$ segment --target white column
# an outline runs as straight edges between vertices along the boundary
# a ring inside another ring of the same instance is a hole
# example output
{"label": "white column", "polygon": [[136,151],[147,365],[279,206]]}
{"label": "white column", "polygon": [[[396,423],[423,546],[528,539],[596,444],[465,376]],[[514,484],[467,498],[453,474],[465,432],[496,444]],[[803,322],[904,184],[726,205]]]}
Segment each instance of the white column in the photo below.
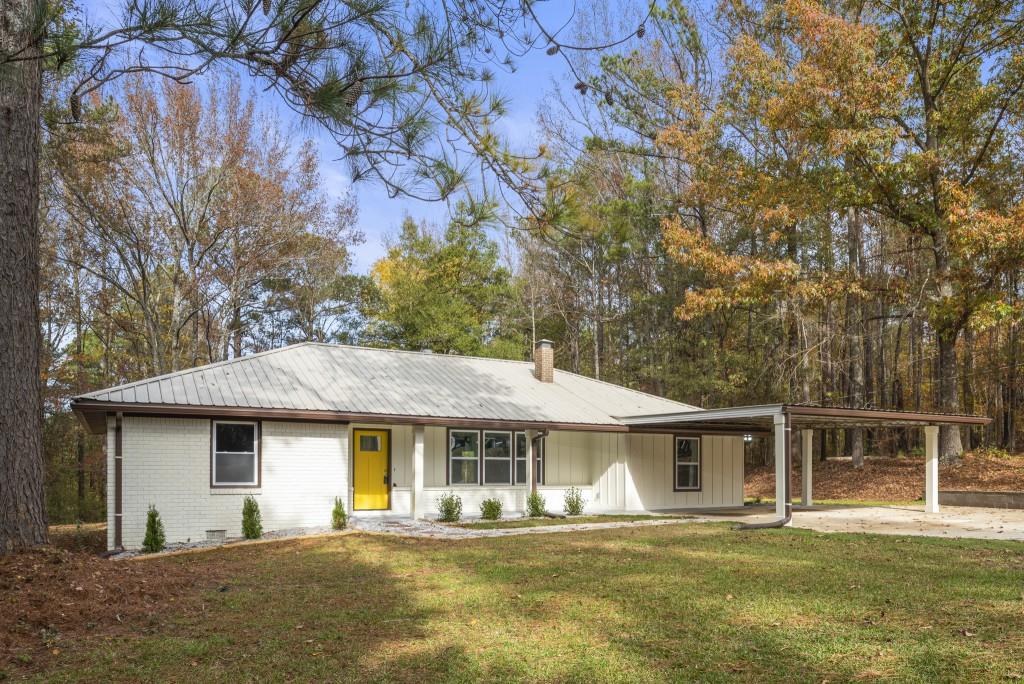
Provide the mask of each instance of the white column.
{"label": "white column", "polygon": [[425,513],[425,506],[423,498],[424,472],[425,434],[425,426],[413,426],[412,479],[411,511],[413,519],[421,519]]}
{"label": "white column", "polygon": [[812,493],[813,467],[813,430],[805,429],[801,431],[802,441],[802,482],[801,501],[804,506],[809,506],[813,505]]}
{"label": "white column", "polygon": [[785,503],[786,479],[787,475],[785,467],[786,457],[785,452],[786,448],[785,421],[785,416],[780,414],[774,416],[774,450],[776,485],[776,514],[780,519],[786,516]]}
{"label": "white column", "polygon": [[[526,430],[526,480],[529,484],[528,491],[537,491],[537,476],[533,473],[537,468],[537,457],[536,446],[533,441],[537,438],[537,430]],[[522,510],[526,511],[526,502],[523,500]]]}
{"label": "white column", "polygon": [[938,488],[938,467],[939,463],[938,452],[939,430],[938,426],[929,425],[924,428],[925,434],[925,513],[939,513]]}

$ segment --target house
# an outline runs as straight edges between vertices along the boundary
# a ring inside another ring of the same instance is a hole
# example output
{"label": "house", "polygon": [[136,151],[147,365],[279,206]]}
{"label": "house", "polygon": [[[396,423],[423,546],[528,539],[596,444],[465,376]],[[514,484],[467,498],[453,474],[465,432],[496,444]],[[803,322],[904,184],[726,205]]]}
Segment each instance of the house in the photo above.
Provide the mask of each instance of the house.
{"label": "house", "polygon": [[159,509],[169,543],[240,534],[242,497],[252,494],[260,505],[265,530],[327,525],[336,496],[357,516],[433,517],[439,496],[454,490],[470,513],[486,498],[498,498],[508,512],[524,511],[528,492],[535,490],[557,511],[569,486],[581,489],[588,513],[742,506],[744,437],[775,435],[780,521],[789,514],[789,434],[796,422],[804,426],[805,463],[804,502],[810,503],[810,430],[831,425],[926,424],[930,454],[934,455],[938,424],[985,421],[974,417],[774,405],[705,411],[696,407],[556,369],[552,342],[538,342],[533,363],[315,343],[299,344],[77,396],[71,406],[94,433],[107,435],[109,549],[141,547],[148,506]]}

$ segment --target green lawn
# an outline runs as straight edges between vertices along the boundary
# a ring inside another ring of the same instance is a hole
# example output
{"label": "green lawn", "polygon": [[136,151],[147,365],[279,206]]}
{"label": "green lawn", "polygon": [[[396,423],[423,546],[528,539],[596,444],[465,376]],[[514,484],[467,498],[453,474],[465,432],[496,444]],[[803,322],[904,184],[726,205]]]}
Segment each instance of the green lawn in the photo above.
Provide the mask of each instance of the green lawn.
{"label": "green lawn", "polygon": [[193,610],[170,611],[123,636],[87,638],[66,646],[40,678],[49,681],[524,681],[572,682],[763,681],[810,682],[879,679],[898,681],[1012,681],[1024,674],[1024,544],[816,533],[790,529],[739,533],[722,524],[693,524],[601,530],[571,535],[539,535],[451,541],[360,535],[283,542],[143,561],[160,567],[193,562],[199,582],[206,562],[233,576],[222,590],[205,589]]}
{"label": "green lawn", "polygon": [[493,521],[479,520],[461,523],[457,526],[468,528],[486,529],[522,528],[591,523],[622,522],[630,522],[684,517],[682,516],[654,515],[620,515],[610,514],[608,515],[583,515],[574,517],[558,518],[516,518]]}

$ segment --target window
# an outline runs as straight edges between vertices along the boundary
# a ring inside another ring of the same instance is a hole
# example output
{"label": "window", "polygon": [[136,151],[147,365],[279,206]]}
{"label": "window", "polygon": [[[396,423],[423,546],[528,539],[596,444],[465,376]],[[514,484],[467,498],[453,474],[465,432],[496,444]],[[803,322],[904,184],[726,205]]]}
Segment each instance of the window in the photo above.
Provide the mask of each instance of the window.
{"label": "window", "polygon": [[213,447],[212,486],[259,486],[258,440],[258,425],[253,422],[213,422]]}
{"label": "window", "polygon": [[449,434],[449,478],[450,484],[477,484],[479,480],[479,457],[480,433],[475,431],[452,430]]}
{"label": "window", "polygon": [[699,438],[683,437],[677,437],[675,443],[675,491],[688,491],[701,490],[701,465],[699,443]]}
{"label": "window", "polygon": [[[526,484],[527,448],[527,442],[525,433],[516,433],[516,484]],[[541,439],[536,442],[537,450],[537,460],[535,466],[535,478],[538,484],[544,483],[543,472],[544,439]]]}
{"label": "window", "polygon": [[512,432],[497,432],[485,431],[483,435],[484,455],[484,471],[483,480],[484,484],[503,484],[508,485],[512,484]]}
{"label": "window", "polygon": [[360,452],[378,452],[381,450],[380,445],[380,435],[360,435],[359,448]]}

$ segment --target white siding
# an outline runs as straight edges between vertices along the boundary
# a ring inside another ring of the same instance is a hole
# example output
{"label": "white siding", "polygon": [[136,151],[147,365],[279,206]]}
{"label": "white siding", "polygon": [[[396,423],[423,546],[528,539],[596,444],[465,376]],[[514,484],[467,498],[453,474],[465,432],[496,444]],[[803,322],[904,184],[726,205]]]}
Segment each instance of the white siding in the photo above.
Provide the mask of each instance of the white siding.
{"label": "white siding", "polygon": [[691,492],[674,492],[674,439],[673,435],[629,434],[626,438],[630,452],[629,467],[641,506],[648,510],[675,508],[721,507],[743,505],[743,442],[741,436],[702,436],[701,441],[701,490]]}
{"label": "white siding", "polygon": [[219,489],[210,488],[210,419],[124,417],[123,422],[123,542],[126,548],[139,548],[144,536],[148,505],[155,505],[164,523],[168,542],[205,539],[207,530],[225,530],[228,536],[240,536],[243,495],[252,494],[259,504],[265,530],[329,525],[334,496],[344,496],[348,489],[347,426],[337,424],[263,421],[262,426],[262,486]]}
{"label": "white siding", "polygon": [[[204,539],[208,530],[225,530],[228,536],[240,536],[242,497],[250,493],[258,498],[265,530],[328,525],[334,496],[344,496],[351,512],[351,433],[358,428],[391,430],[392,487],[391,510],[377,513],[363,512],[356,515],[409,515],[411,508],[413,426],[405,425],[354,425],[263,421],[262,426],[262,487],[254,488],[210,489],[210,419],[127,417],[123,421],[124,477],[123,543],[128,548],[138,548],[143,540],[147,507],[153,503],[161,513],[169,542]],[[545,440],[545,483],[539,488],[550,511],[561,511],[565,492],[572,485],[582,490],[588,512],[631,511],[742,505],[743,445],[739,436],[705,436],[701,438],[702,488],[694,492],[673,492],[673,435],[554,431]],[[464,515],[476,516],[483,498],[499,498],[510,516],[524,511],[527,486],[446,486],[447,430],[443,427],[425,427],[424,502],[426,516],[435,515],[438,497],[450,490],[462,497]],[[114,421],[109,419],[107,439],[108,487],[108,546],[113,546],[113,489]]]}

